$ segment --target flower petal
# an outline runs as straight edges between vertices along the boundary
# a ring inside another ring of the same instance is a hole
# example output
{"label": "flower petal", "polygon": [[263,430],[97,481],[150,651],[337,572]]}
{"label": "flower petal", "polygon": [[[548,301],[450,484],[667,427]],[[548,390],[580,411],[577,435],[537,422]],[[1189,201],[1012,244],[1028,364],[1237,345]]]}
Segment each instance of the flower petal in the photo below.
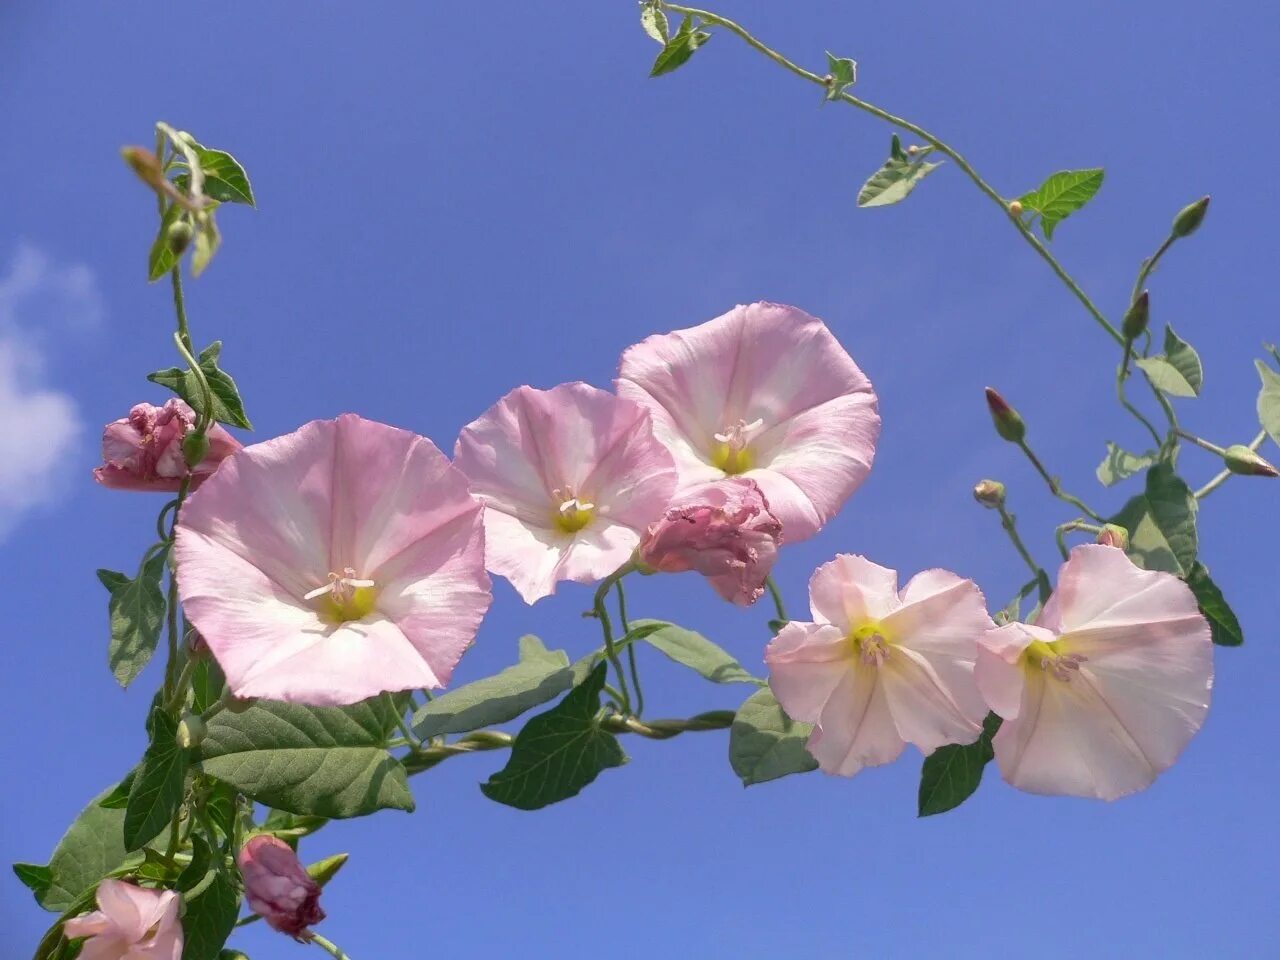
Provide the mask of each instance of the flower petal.
{"label": "flower petal", "polygon": [[1040,639],[1047,642],[1056,639],[1052,633],[1046,630],[1020,623],[1011,623],[987,632],[980,640],[974,670],[974,680],[987,706],[1005,720],[1015,719],[1019,715],[1026,681],[1026,669],[1020,662],[1022,654],[1034,639]]}
{"label": "flower petal", "polygon": [[866,766],[874,766],[893,762],[906,746],[894,723],[877,667],[855,668],[849,670],[832,693],[823,709],[819,723],[807,742],[807,750],[816,758],[823,772],[851,777]]}
{"label": "flower petal", "polygon": [[824,706],[838,684],[852,668],[850,641],[839,628],[830,625],[792,621],[786,624],[765,649],[765,661],[770,671],[769,684],[779,703],[790,717],[803,722],[817,722]]}
{"label": "flower petal", "polygon": [[[972,661],[966,666],[941,658],[952,676],[945,682],[924,655],[901,645],[894,645],[879,667],[880,680],[896,729],[903,740],[913,744],[926,754],[946,744],[974,742],[981,732],[981,718],[987,712],[978,697],[972,676]],[[975,699],[979,703],[975,712],[970,701]]]}
{"label": "flower petal", "polygon": [[815,619],[835,624],[847,633],[868,621],[884,619],[900,606],[897,590],[897,572],[878,565],[859,555],[841,554],[817,569],[810,580],[810,606]]}

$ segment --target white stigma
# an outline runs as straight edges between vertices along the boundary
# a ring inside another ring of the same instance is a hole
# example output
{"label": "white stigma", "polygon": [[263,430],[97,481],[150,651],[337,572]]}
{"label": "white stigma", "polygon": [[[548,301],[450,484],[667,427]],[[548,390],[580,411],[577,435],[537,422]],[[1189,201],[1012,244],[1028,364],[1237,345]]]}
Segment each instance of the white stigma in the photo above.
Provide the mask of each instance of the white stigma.
{"label": "white stigma", "polygon": [[880,634],[875,634],[861,641],[861,659],[863,663],[878,667],[889,657],[889,646]]}
{"label": "white stigma", "polygon": [[1088,658],[1080,654],[1065,654],[1054,657],[1042,657],[1040,661],[1040,667],[1059,680],[1065,682],[1070,682],[1072,675],[1080,670],[1080,663],[1085,662]]}
{"label": "white stigma", "polygon": [[374,580],[356,578],[354,569],[350,567],[345,567],[341,575],[333,572],[328,573],[328,582],[304,595],[304,600],[312,600],[330,593],[338,604],[345,604],[350,600],[355,590],[362,588],[370,588],[376,585]]}
{"label": "white stigma", "polygon": [[734,450],[740,450],[746,447],[751,435],[759,430],[763,425],[763,420],[759,418],[749,423],[741,418],[734,424],[726,428],[724,432],[713,434],[714,438],[717,442],[725,444]]}

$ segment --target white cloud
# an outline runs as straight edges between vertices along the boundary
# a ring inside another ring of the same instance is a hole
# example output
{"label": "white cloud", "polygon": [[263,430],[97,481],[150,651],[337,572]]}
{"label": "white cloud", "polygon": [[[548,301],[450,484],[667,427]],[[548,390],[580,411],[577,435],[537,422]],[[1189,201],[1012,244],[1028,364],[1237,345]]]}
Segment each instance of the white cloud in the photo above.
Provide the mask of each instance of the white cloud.
{"label": "white cloud", "polygon": [[66,465],[75,461],[74,452],[84,432],[73,398],[47,384],[46,355],[50,338],[95,328],[103,316],[103,304],[92,271],[82,265],[57,264],[37,248],[22,244],[0,280],[0,538],[4,537],[25,513],[56,498],[65,488]]}

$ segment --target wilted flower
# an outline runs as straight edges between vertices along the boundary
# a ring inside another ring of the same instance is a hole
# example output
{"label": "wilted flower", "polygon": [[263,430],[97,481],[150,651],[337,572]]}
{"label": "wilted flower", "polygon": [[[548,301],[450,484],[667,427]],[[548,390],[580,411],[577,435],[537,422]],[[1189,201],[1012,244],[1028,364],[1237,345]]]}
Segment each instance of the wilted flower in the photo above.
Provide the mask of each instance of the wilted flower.
{"label": "wilted flower", "polygon": [[810,603],[815,622],[789,622],[765,650],[772,689],[783,709],[794,719],[817,724],[806,746],[825,772],[851,776],[864,767],[892,762],[910,742],[927,754],[944,744],[973,742],[979,735],[986,709],[972,679],[977,639],[993,626],[977,585],[943,570],[918,573],[899,593],[896,572],[854,555],[842,555],[818,568],[810,581]]}
{"label": "wilted flower", "polygon": [[99,910],[67,920],[64,927],[65,935],[71,939],[88,937],[79,954],[80,960],[178,960],[182,956],[184,941],[179,913],[180,897],[176,892],[144,888],[116,879],[104,879],[99,884],[96,896]]}
{"label": "wilted flower", "polygon": [[245,894],[249,907],[274,929],[300,939],[305,939],[307,928],[325,919],[326,914],[319,904],[321,887],[308,873],[290,846],[274,836],[262,834],[250,838],[241,849],[236,860],[244,880]]}
{"label": "wilted flower", "polygon": [[741,476],[697,487],[676,498],[662,519],[649,526],[638,552],[642,563],[661,572],[674,573],[695,570],[704,575],[723,598],[741,606],[750,605],[762,595],[780,543],[782,528],[756,483]]}
{"label": "wilted flower", "polygon": [[219,424],[210,424],[206,436],[209,442],[208,451],[193,471],[189,470],[183,449],[183,441],[197,421],[196,413],[184,402],[173,397],[160,408],[146,402],[135,405],[126,417],[108,424],[103,435],[103,465],[95,469],[94,476],[99,483],[114,489],[177,492],[186,474],[191,473],[191,488],[195,488],[217,469],[222,460],[241,449],[241,443]]}
{"label": "wilted flower", "polygon": [[473,493],[485,503],[486,559],[489,570],[508,579],[528,604],[554,592],[557,581],[593,582],[608,576],[629,560],[647,526],[662,515],[675,489],[676,477],[671,456],[654,437],[647,412],[639,405],[583,383],[565,383],[547,391],[525,386],[513,390],[460,433],[454,461],[471,481]]}
{"label": "wilted flower", "polygon": [[994,740],[995,754],[1005,781],[1030,792],[1114,799],[1143,789],[1172,764],[1202,724],[1208,708],[1213,676],[1210,629],[1189,586],[1168,573],[1138,569],[1121,550],[1099,545],[1079,545],[1059,572],[1058,585],[1035,626],[1015,622],[990,632],[981,640],[975,679],[989,706],[1005,720]]}
{"label": "wilted flower", "polygon": [[177,527],[176,566],[180,595],[187,615],[225,672],[230,690],[238,698],[260,697],[316,705],[346,705],[382,692],[443,686],[472,640],[492,599],[484,567],[481,506],[468,492],[466,479],[427,438],[347,413],[335,420],[314,421],[288,435],[246,448],[227,462],[182,508]]}
{"label": "wilted flower", "polygon": [[871,383],[822,322],[793,307],[767,303],[744,305],[697,327],[651,337],[623,352],[617,384],[618,393],[646,406],[652,414],[655,434],[675,455],[682,491],[730,476],[742,476],[757,482],[792,543],[808,538],[830,520],[869,473],[881,424]]}

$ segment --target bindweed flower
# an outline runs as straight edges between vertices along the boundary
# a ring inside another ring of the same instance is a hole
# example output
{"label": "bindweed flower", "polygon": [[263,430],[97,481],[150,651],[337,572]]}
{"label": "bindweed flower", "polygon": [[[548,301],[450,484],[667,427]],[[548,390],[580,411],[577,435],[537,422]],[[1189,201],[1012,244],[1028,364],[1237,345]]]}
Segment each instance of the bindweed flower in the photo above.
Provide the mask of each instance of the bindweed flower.
{"label": "bindweed flower", "polygon": [[699,326],[649,338],[623,352],[617,384],[618,393],[649,408],[656,436],[675,456],[682,491],[731,476],[743,476],[758,483],[791,543],[809,538],[828,522],[869,474],[880,429],[877,401],[870,382],[822,322],[793,307],[762,302],[739,307]]}
{"label": "bindweed flower", "polygon": [[206,437],[210,446],[194,470],[189,470],[183,447],[184,440],[196,423],[196,414],[186,403],[174,397],[160,407],[147,403],[136,404],[126,417],[108,424],[103,435],[103,465],[94,470],[95,480],[107,487],[124,490],[176,492],[190,471],[192,490],[210,476],[225,458],[241,449],[242,444],[217,423],[210,424]]}
{"label": "bindweed flower", "polygon": [[1170,574],[1139,569],[1121,550],[1099,545],[1076,546],[1059,572],[1058,585],[1035,626],[1015,622],[990,632],[981,641],[975,678],[989,706],[1005,720],[993,742],[1003,778],[1014,786],[1034,793],[1114,799],[1143,789],[1172,764],[1202,724],[1209,705],[1213,674],[1210,629],[1189,586]]}
{"label": "bindweed flower", "polygon": [[179,913],[180,897],[176,892],[144,888],[116,879],[105,879],[100,882],[96,895],[99,910],[65,921],[65,936],[72,939],[87,937],[79,954],[80,960],[179,960],[183,953],[184,939]]}
{"label": "bindweed flower", "polygon": [[671,456],[653,435],[648,413],[639,405],[583,383],[567,383],[545,391],[526,386],[516,388],[460,433],[454,462],[470,478],[473,492],[485,503],[486,559],[489,570],[508,579],[528,604],[553,593],[559,581],[593,582],[610,575],[630,559],[645,528],[662,514],[675,490],[676,476]]}
{"label": "bindweed flower", "polygon": [[993,626],[977,585],[944,570],[920,572],[899,593],[896,572],[854,555],[840,555],[817,569],[810,582],[810,603],[814,622],[789,622],[767,647],[765,659],[770,669],[770,685],[782,708],[794,719],[817,724],[806,746],[826,773],[852,776],[864,767],[885,764],[897,758],[909,742],[927,754],[947,743],[970,743],[978,738],[986,709],[972,679],[978,639]]}
{"label": "bindweed flower", "polygon": [[273,836],[262,834],[250,838],[241,849],[236,860],[244,881],[245,895],[250,909],[259,915],[274,929],[304,941],[310,926],[324,920],[326,915],[319,903],[321,888],[318,882],[310,876],[291,847],[283,841]]}
{"label": "bindweed flower", "polygon": [[180,510],[175,549],[177,579],[184,609],[225,673],[231,693],[238,698],[260,697],[321,706],[349,704],[382,692],[444,686],[472,639],[492,599],[484,567],[481,505],[469,494],[466,479],[427,438],[347,413],[334,420],[311,422],[289,435],[247,447],[224,464]]}
{"label": "bindweed flower", "polygon": [[742,607],[754,603],[763,593],[781,541],[782,528],[757,484],[741,476],[697,487],[676,498],[662,519],[650,525],[639,548],[639,558],[646,566],[669,574],[694,570],[704,575],[723,598]]}

